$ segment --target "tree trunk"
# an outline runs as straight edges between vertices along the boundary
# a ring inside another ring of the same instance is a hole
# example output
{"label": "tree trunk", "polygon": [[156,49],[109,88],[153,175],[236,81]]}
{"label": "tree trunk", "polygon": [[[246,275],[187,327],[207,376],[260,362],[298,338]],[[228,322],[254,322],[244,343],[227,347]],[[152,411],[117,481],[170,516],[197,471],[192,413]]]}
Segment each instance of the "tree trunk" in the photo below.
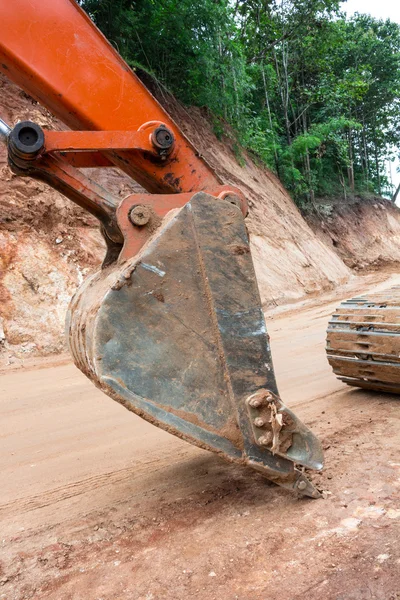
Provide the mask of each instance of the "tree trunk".
{"label": "tree trunk", "polygon": [[[270,129],[273,134],[274,131],[270,107],[268,91],[266,79],[265,75],[264,64],[262,66],[262,74],[264,89],[265,98],[265,102],[267,109],[269,119]],[[273,139],[274,155],[275,166],[278,177],[280,180],[279,162],[276,148],[275,139]]]}
{"label": "tree trunk", "polygon": [[374,144],[375,156],[375,164],[377,176],[378,192],[380,196],[382,195],[381,184],[380,170],[379,163],[378,151],[376,142],[376,140]]}
{"label": "tree trunk", "polygon": [[399,185],[398,185],[396,190],[393,196],[392,197],[392,202],[395,203],[400,192],[400,182]]}
{"label": "tree trunk", "polygon": [[339,168],[339,180],[343,188],[344,195],[344,199],[345,201],[347,200],[347,196],[345,182],[343,174],[340,165]]}
{"label": "tree trunk", "polygon": [[[314,206],[315,196],[315,192],[313,188],[312,176],[309,153],[308,148],[307,148],[305,156],[305,166],[308,184],[309,190],[310,201]],[[305,110],[302,115],[303,123],[303,130],[305,134],[308,130],[307,121],[307,116]]]}
{"label": "tree trunk", "polygon": [[363,147],[365,164],[366,176],[366,180],[367,186],[369,183],[369,171],[370,173],[369,160],[367,142],[366,130],[365,123],[365,117],[363,112],[363,120],[362,135]]}
{"label": "tree trunk", "polygon": [[284,86],[278,61],[276,54],[275,49],[273,49],[273,53],[276,71],[279,84],[279,90],[282,102],[284,117],[286,135],[288,146],[292,145],[291,144],[290,123],[288,115],[288,102],[285,91],[289,88],[286,86],[288,85]]}
{"label": "tree trunk", "polygon": [[[222,45],[220,31],[218,31],[218,49],[220,60],[220,64],[222,65],[223,64],[223,60],[222,56],[223,54],[222,49]],[[221,71],[221,78],[220,76],[222,92],[222,97],[226,96],[225,95],[225,79],[223,74]],[[223,103],[223,109],[224,119],[227,120],[227,118],[226,103]]]}
{"label": "tree trunk", "polygon": [[232,63],[232,68],[233,84],[235,96],[235,105],[236,121],[238,125],[239,123],[240,107],[238,89],[237,85],[237,81],[235,69],[233,64]]}
{"label": "tree trunk", "polygon": [[354,167],[353,148],[353,144],[351,128],[349,128],[348,135],[349,158],[348,175],[349,186],[350,190],[354,193],[355,188],[354,177]]}

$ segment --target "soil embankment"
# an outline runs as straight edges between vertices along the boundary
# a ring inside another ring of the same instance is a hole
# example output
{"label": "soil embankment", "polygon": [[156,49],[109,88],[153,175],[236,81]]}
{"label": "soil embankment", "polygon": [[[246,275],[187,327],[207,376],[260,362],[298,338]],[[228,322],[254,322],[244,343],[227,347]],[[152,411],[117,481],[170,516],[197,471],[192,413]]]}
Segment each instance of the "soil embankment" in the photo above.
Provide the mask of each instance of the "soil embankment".
{"label": "soil embankment", "polygon": [[328,203],[319,205],[318,212],[305,218],[320,240],[333,249],[348,266],[356,271],[381,268],[393,265],[400,262],[400,211],[398,207],[388,200],[380,198],[372,198],[366,199],[357,197],[352,200],[345,202]]}

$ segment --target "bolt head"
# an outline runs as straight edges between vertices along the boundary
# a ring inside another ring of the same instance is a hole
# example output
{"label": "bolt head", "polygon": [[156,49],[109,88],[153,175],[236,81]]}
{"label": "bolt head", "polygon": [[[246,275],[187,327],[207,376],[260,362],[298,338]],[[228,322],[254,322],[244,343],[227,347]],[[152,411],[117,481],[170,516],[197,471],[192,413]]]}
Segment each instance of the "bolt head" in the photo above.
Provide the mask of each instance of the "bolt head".
{"label": "bolt head", "polygon": [[162,125],[154,130],[151,136],[151,139],[154,146],[160,150],[168,151],[172,149],[174,142],[174,136],[172,132],[166,126]]}
{"label": "bolt head", "polygon": [[240,198],[237,194],[229,193],[224,198],[224,199],[238,208],[241,209],[242,203]]}
{"label": "bolt head", "polygon": [[264,419],[260,418],[255,418],[254,420],[254,424],[255,426],[260,428],[264,426],[265,424],[265,423]]}
{"label": "bolt head", "polygon": [[143,226],[147,224],[150,220],[151,216],[151,212],[150,208],[144,205],[136,205],[130,210],[129,214],[129,218],[132,224],[139,226]]}
{"label": "bolt head", "polygon": [[170,146],[172,142],[172,138],[171,134],[167,131],[166,130],[162,130],[157,133],[156,138],[159,145],[163,147],[168,147]]}
{"label": "bolt head", "polygon": [[249,405],[253,408],[257,408],[261,406],[262,402],[259,398],[254,398],[249,401]]}
{"label": "bolt head", "polygon": [[303,480],[299,482],[297,488],[298,486],[298,489],[302,491],[306,489],[307,487],[307,482],[306,482]]}
{"label": "bolt head", "polygon": [[270,434],[271,435],[266,435],[262,436],[258,439],[258,443],[261,445],[266,446],[270,444],[272,439],[272,435]]}

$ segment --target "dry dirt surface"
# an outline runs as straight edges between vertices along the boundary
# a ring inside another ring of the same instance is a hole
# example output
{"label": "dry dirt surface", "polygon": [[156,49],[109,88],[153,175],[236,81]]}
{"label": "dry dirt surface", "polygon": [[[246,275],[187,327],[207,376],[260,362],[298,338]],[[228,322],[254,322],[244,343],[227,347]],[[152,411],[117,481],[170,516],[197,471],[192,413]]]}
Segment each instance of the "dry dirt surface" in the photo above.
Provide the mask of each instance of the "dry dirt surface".
{"label": "dry dirt surface", "polygon": [[[1,442],[0,489],[0,598],[7,600],[25,599],[80,600],[293,600],[297,599],[352,600],[394,600],[400,598],[400,401],[393,396],[352,390],[334,379],[324,355],[325,323],[339,300],[356,290],[347,288],[336,296],[267,318],[282,398],[322,439],[326,455],[326,469],[312,478],[324,492],[324,500],[298,498],[252,472],[227,463],[212,454],[196,448],[146,423],[102,394],[70,364],[11,372],[0,375]],[[392,276],[381,289],[399,282],[400,278]],[[362,284],[371,288],[371,277]]]}
{"label": "dry dirt surface", "polygon": [[368,199],[356,197],[341,202],[337,200],[333,203],[326,200],[325,204],[319,204],[313,214],[307,215],[306,220],[319,238],[329,247],[333,248],[347,266],[356,271],[364,271],[370,269],[381,269],[386,265],[400,262],[400,212],[398,207],[388,200],[376,197]]}

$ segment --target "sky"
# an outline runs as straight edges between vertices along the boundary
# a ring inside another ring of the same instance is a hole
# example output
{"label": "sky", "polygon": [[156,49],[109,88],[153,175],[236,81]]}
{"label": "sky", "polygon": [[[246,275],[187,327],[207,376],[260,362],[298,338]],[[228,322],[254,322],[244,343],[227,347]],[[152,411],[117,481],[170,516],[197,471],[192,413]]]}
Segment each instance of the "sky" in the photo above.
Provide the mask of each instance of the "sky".
{"label": "sky", "polygon": [[385,19],[389,18],[393,21],[400,23],[400,4],[399,0],[349,0],[342,4],[342,9],[350,15],[356,12],[363,13],[368,13],[376,18]]}
{"label": "sky", "polygon": [[[381,19],[387,19],[387,18],[400,24],[400,0],[349,0],[342,3],[342,10],[350,16],[356,12],[363,13],[370,13],[373,17]],[[392,163],[391,167],[393,182],[396,187],[400,182],[400,173],[395,172],[400,168],[400,161],[398,160],[394,163]]]}

